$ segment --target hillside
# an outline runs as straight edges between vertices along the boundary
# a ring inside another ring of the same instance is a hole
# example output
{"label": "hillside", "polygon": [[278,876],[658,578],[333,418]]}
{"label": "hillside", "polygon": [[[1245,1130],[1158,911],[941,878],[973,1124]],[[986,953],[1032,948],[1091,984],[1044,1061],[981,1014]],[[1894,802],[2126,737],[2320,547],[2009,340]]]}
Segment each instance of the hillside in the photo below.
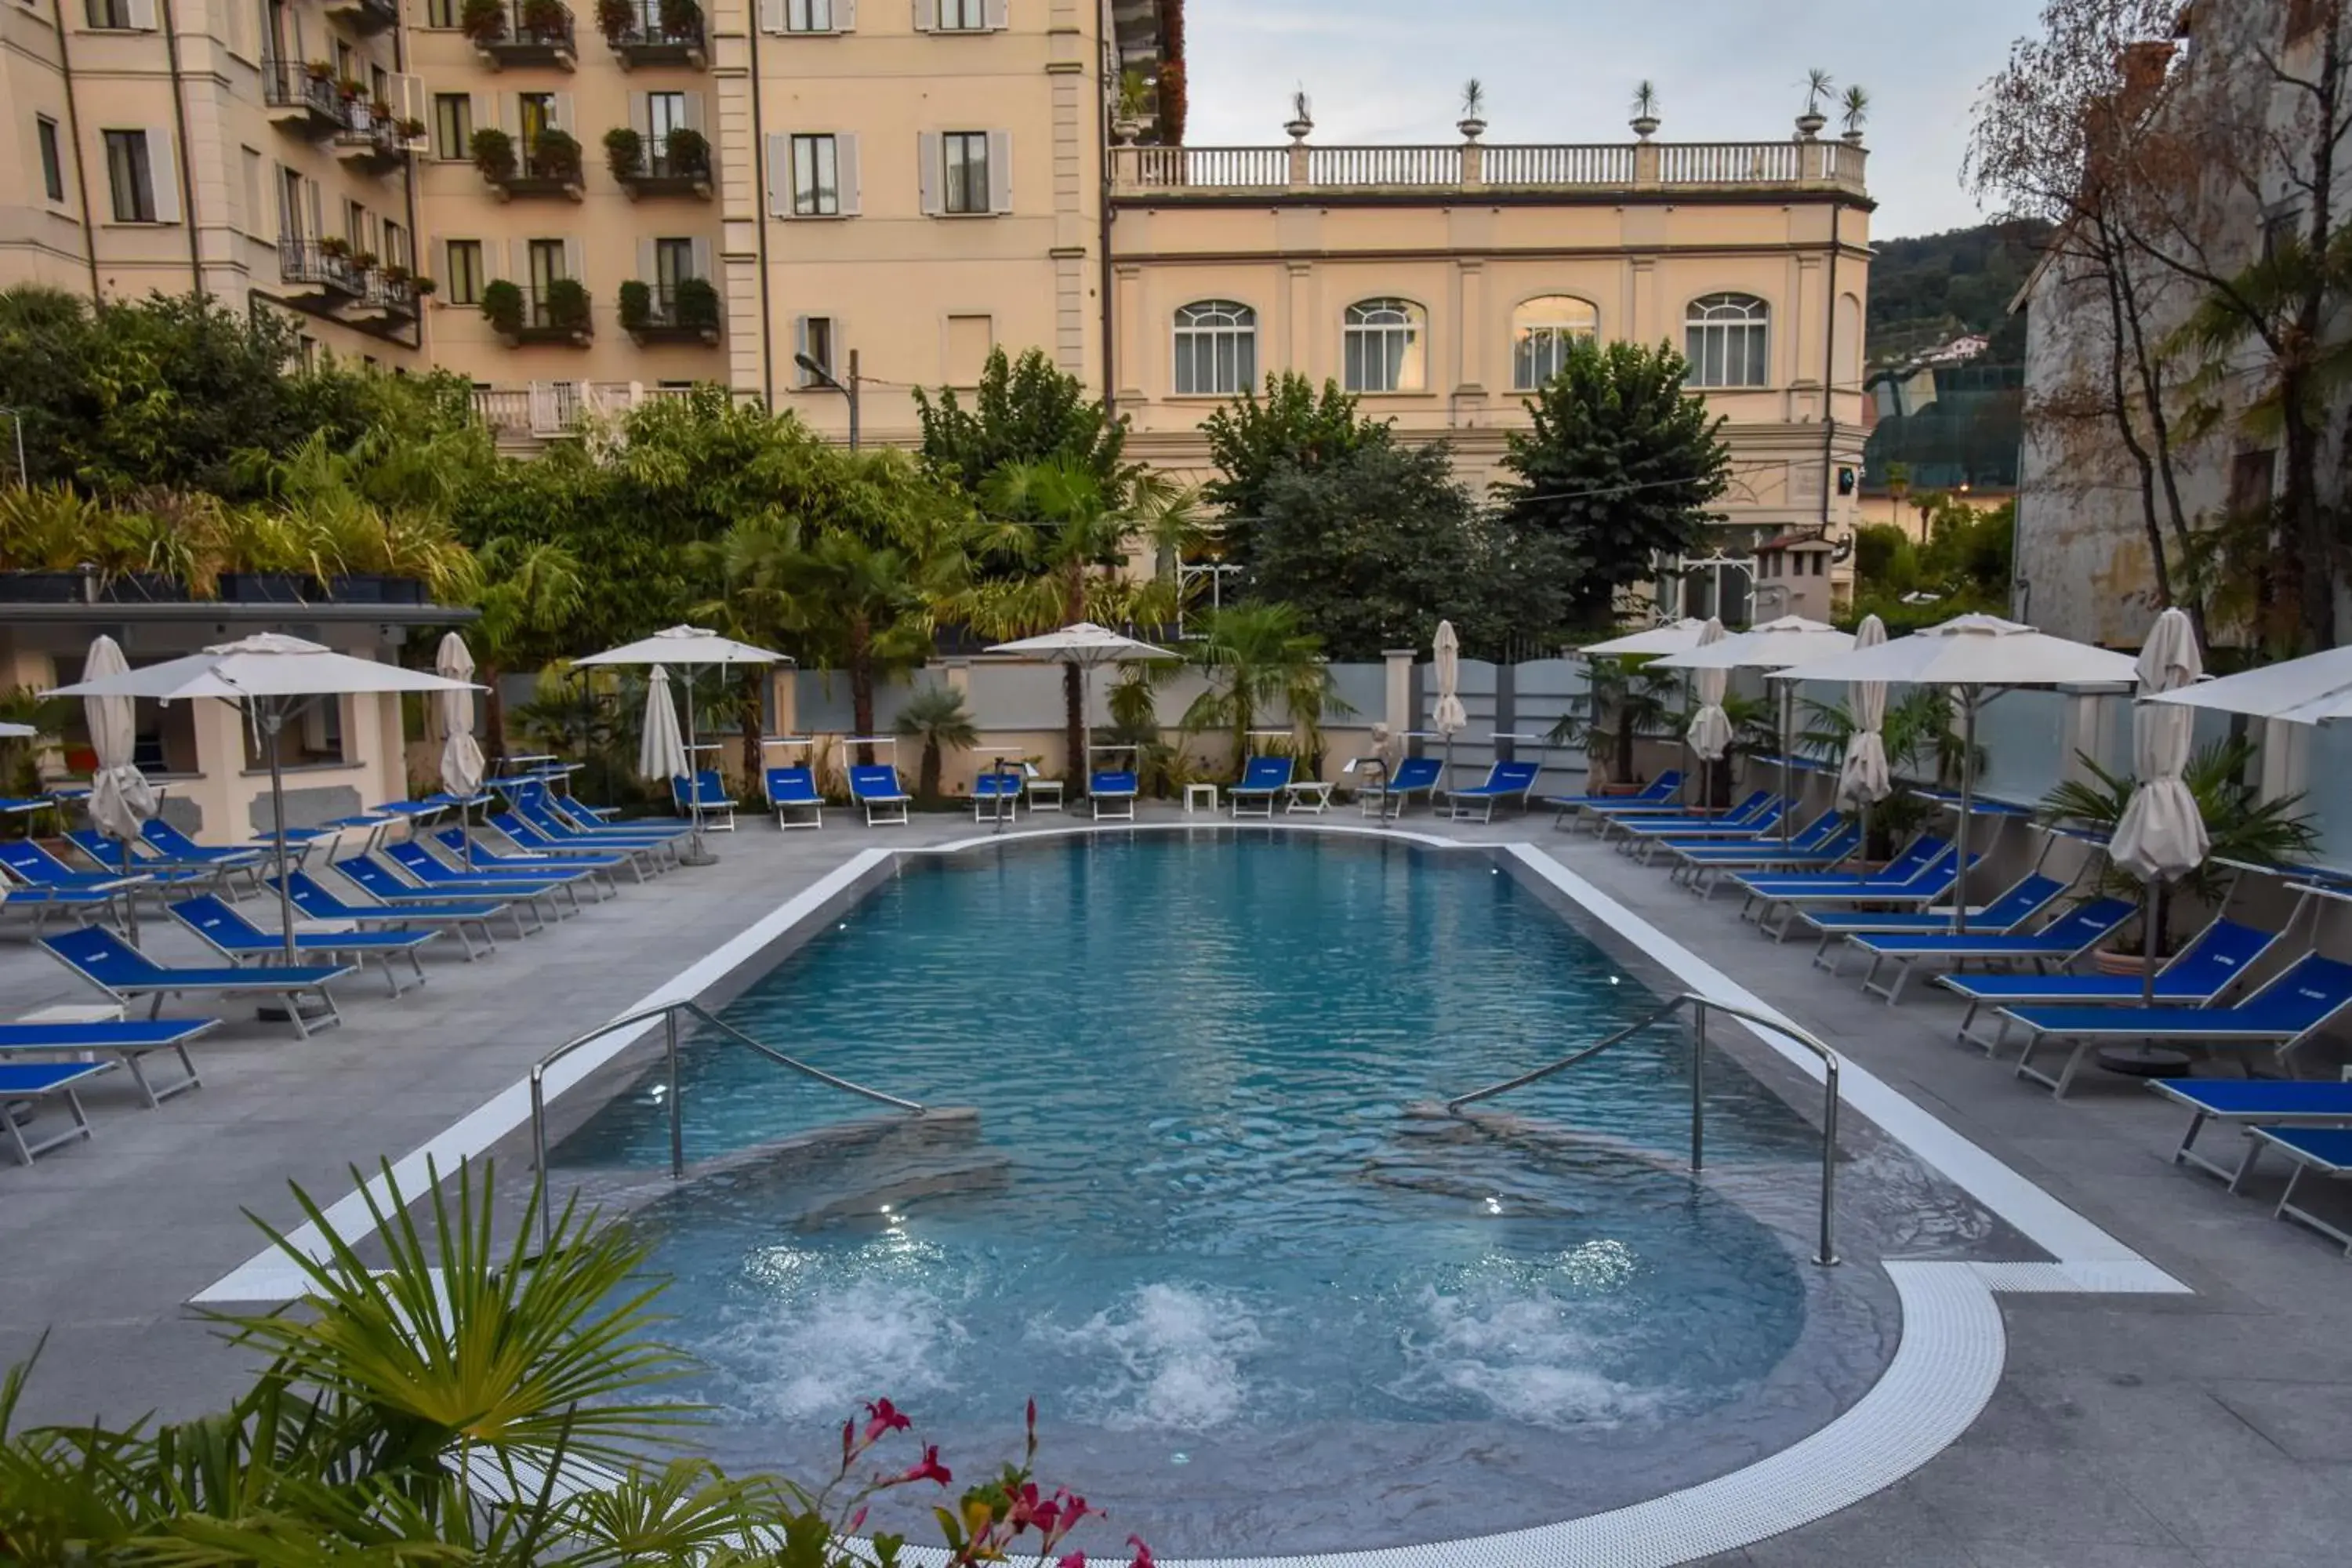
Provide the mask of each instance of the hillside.
{"label": "hillside", "polygon": [[1993,339],[1989,363],[2019,363],[2023,353],[2024,318],[2007,314],[2008,305],[2031,271],[2046,225],[1986,224],[1940,234],[1877,242],[1872,268],[1865,358],[1874,365],[1890,363],[1962,333],[1981,332]]}

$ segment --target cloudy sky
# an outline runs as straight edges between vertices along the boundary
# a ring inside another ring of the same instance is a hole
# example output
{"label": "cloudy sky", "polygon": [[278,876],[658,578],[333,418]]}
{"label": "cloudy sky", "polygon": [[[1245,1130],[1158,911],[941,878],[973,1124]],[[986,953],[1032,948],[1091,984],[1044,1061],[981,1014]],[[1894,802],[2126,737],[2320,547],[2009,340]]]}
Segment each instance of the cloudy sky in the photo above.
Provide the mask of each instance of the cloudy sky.
{"label": "cloudy sky", "polygon": [[1454,141],[1461,83],[1475,76],[1486,86],[1490,142],[1622,142],[1633,86],[1646,77],[1661,94],[1664,140],[1769,140],[1790,135],[1808,67],[1869,89],[1874,105],[1867,130],[1877,238],[1931,232],[1979,222],[1977,208],[1958,180],[1972,101],[2015,37],[2032,29],[2039,0],[1187,0],[1190,108],[1187,140],[1201,146],[1279,142],[1290,92],[1302,86],[1310,94],[1318,142],[1433,142]]}

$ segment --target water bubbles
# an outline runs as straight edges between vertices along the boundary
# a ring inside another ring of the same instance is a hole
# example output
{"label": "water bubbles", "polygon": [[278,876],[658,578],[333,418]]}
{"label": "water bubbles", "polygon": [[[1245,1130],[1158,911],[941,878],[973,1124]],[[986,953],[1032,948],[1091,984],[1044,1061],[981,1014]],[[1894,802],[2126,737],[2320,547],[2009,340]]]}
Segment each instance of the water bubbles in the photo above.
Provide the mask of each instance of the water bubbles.
{"label": "water bubbles", "polygon": [[1040,1324],[1031,1331],[1082,1363],[1108,1364],[1099,1381],[1078,1402],[1084,1415],[1113,1429],[1213,1430],[1241,1419],[1259,1399],[1244,1363],[1266,1344],[1256,1321],[1238,1300],[1197,1287],[1155,1282],[1133,1289],[1117,1308],[1097,1313],[1078,1328],[1064,1330]]}
{"label": "water bubbles", "polygon": [[1503,1205],[1499,1196],[1490,1196],[1485,1200],[1485,1207],[1487,1214],[1500,1215],[1503,1212]]}

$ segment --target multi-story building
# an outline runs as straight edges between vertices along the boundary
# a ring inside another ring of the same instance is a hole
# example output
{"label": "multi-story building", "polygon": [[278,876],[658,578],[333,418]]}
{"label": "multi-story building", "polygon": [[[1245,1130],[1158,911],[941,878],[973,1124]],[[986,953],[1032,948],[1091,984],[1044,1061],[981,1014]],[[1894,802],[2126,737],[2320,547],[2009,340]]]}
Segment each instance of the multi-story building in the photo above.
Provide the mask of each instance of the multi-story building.
{"label": "multi-story building", "polygon": [[1142,143],[1115,117],[1115,84],[1169,52],[1157,0],[605,0],[583,15],[554,0],[10,0],[0,13],[17,172],[0,175],[0,280],[35,279],[110,298],[190,287],[305,314],[310,338],[339,353],[457,369],[478,384],[484,413],[518,443],[562,437],[590,412],[713,380],[846,440],[911,442],[916,386],[971,386],[992,348],[1041,348],[1133,419],[1135,455],[1180,472],[1206,467],[1198,422],[1219,401],[1280,370],[1339,381],[1411,438],[1449,439],[1470,479],[1489,479],[1533,389],[1577,334],[1676,343],[1726,425],[1735,470],[1724,549],[1701,599],[1744,603],[1752,543],[1793,529],[1845,531],[1864,435],[1859,357],[1869,260],[1864,149],[1802,121],[1795,138],[1740,144],[1658,142],[1647,120],[1627,143],[1496,146],[1470,121],[1460,143],[1422,147],[1317,146],[1302,110],[1285,143],[1232,149]]}

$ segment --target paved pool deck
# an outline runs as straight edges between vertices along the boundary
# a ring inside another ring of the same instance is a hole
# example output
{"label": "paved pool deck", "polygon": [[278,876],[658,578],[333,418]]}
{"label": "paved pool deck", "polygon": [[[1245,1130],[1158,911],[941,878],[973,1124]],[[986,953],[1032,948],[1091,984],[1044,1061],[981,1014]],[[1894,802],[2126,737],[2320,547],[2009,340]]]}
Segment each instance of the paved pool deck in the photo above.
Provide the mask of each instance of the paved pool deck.
{"label": "paved pool deck", "polygon": [[[1531,843],[2190,1288],[2179,1296],[1999,1295],[2009,1350],[1998,1392],[1965,1436],[1904,1481],[1846,1510],[1709,1563],[2073,1568],[2337,1568],[2352,1557],[2352,1262],[2325,1238],[2269,1218],[2276,1175],[2243,1197],[2168,1163],[2183,1118],[2133,1084],[2092,1072],[2063,1103],[1952,1040],[1958,1005],[1924,986],[1893,1010],[1809,966],[1802,944],[1762,942],[1723,898],[1705,905],[1587,837],[1557,835],[1544,816],[1488,826],[1406,825],[1472,841]],[[864,848],[942,843],[972,836],[970,817],[919,817],[908,827],[865,829],[833,813],[824,832],[780,834],[757,819],[716,840],[721,864],[658,878],[471,966],[450,952],[427,961],[428,984],[394,1004],[373,975],[340,985],[348,1023],[308,1040],[244,1017],[198,1047],[206,1088],[145,1110],[118,1077],[87,1096],[98,1135],[26,1167],[0,1166],[0,1357],[15,1362],[48,1339],[24,1414],[31,1419],[188,1415],[214,1405],[239,1381],[239,1357],[184,1302],[252,1257],[261,1240],[244,1210],[282,1226],[297,1220],[289,1181],[329,1201],[349,1190],[348,1167],[405,1154],[520,1079],[551,1047],[622,1012]],[[0,942],[0,1005],[9,1014],[89,994],[58,963],[14,937]],[[194,963],[194,941],[146,916],[153,952]],[[1351,810],[1321,822],[1360,826]]]}

